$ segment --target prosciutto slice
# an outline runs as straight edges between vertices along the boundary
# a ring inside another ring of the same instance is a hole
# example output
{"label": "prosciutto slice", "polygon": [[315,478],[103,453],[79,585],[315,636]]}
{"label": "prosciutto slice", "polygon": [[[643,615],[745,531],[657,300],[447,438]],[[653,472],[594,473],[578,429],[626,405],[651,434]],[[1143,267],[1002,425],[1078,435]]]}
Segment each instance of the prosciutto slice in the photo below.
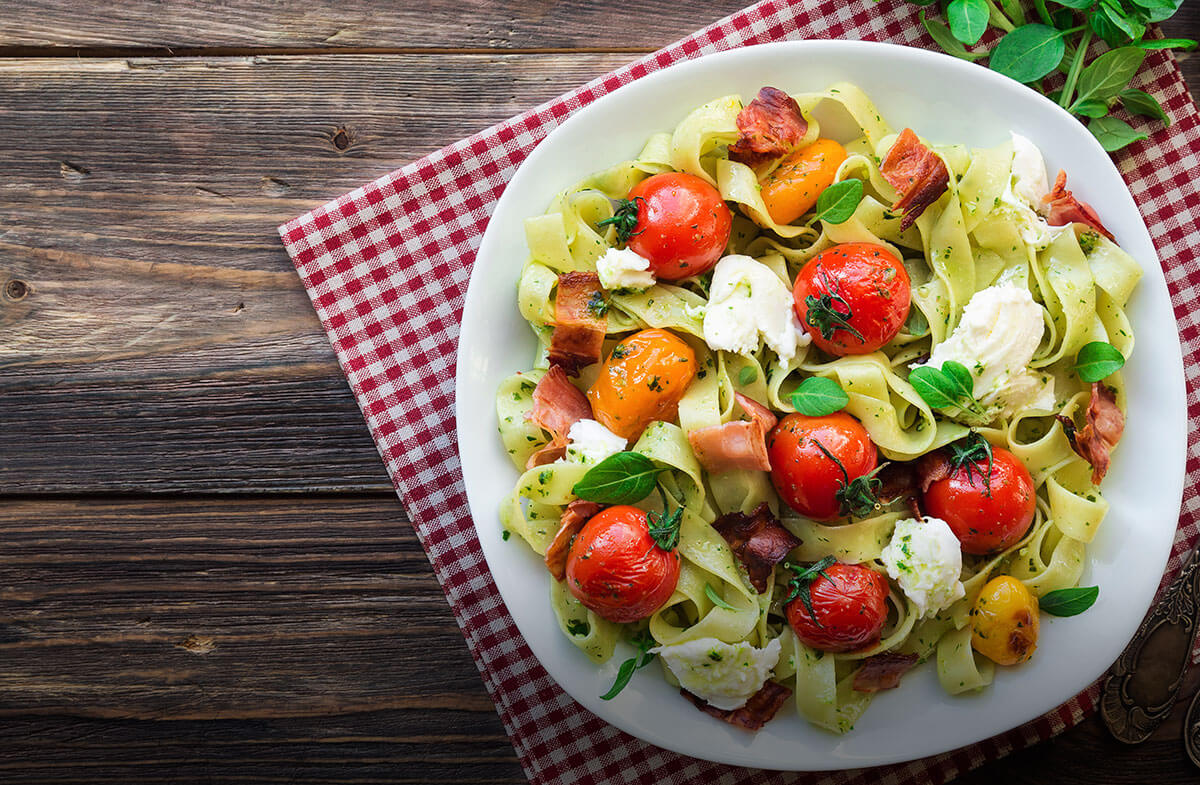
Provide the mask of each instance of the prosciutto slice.
{"label": "prosciutto slice", "polygon": [[735,398],[745,413],[750,417],[749,421],[740,420],[694,430],[688,433],[688,440],[699,462],[709,473],[718,474],[734,469],[771,470],[765,442],[766,435],[776,422],[776,418],[771,411],[757,402],[737,392]]}
{"label": "prosciutto slice", "polygon": [[567,558],[571,544],[588,520],[602,509],[601,505],[594,502],[577,499],[569,503],[561,516],[559,529],[545,553],[544,560],[549,571],[557,581],[565,581]]}
{"label": "prosciutto slice", "polygon": [[774,87],[764,86],[753,101],[739,112],[736,121],[739,132],[739,139],[728,148],[730,159],[747,165],[753,168],[789,153],[804,137],[808,129],[808,124],[795,100],[785,92]]}
{"label": "prosciutto slice", "polygon": [[1086,425],[1078,431],[1070,418],[1058,415],[1073,450],[1093,466],[1092,483],[1098,486],[1106,474],[1110,463],[1110,453],[1123,435],[1124,416],[1118,407],[1113,390],[1100,382],[1094,382],[1091,389],[1091,397],[1085,415]]}
{"label": "prosciutto slice", "polygon": [[920,142],[916,134],[907,127],[899,135],[880,167],[882,175],[899,192],[899,198],[892,207],[893,210],[904,210],[900,225],[901,231],[909,228],[923,212],[946,192],[949,182],[949,173],[943,161],[930,149]]}
{"label": "prosciutto slice", "polygon": [[607,305],[597,272],[570,272],[559,275],[555,308],[555,325],[549,349],[549,361],[562,367],[569,375],[576,376],[580,368],[599,362],[602,357],[603,342],[607,331]]}
{"label": "prosciutto slice", "polygon": [[852,687],[855,691],[871,693],[898,687],[902,676],[918,662],[919,657],[913,653],[908,655],[884,653],[866,659],[863,665],[855,674]]}
{"label": "prosciutto slice", "polygon": [[1097,231],[1109,239],[1115,241],[1114,237],[1103,225],[1098,215],[1090,205],[1075,198],[1071,191],[1066,189],[1066,173],[1061,169],[1056,178],[1054,186],[1050,193],[1042,197],[1043,205],[1042,211],[1050,226],[1062,226],[1074,223],[1084,224]]}
{"label": "prosciutto slice", "polygon": [[551,435],[550,442],[531,455],[525,468],[530,468],[552,462],[564,456],[570,428],[581,419],[590,419],[592,415],[591,407],[585,395],[569,381],[566,373],[561,366],[553,364],[534,389],[532,396],[534,404],[528,415],[529,419]]}
{"label": "prosciutto slice", "polygon": [[682,689],[680,693],[702,711],[711,716],[738,727],[756,732],[772,719],[792,693],[792,689],[768,680],[760,690],[750,697],[743,707],[732,710],[724,710],[713,707],[702,699]]}
{"label": "prosciutto slice", "polygon": [[800,545],[800,540],[783,527],[764,501],[748,515],[738,512],[728,513],[719,517],[713,524],[713,528],[727,541],[731,549],[746,568],[752,586],[760,594],[766,591],[774,566],[784,560],[790,551]]}

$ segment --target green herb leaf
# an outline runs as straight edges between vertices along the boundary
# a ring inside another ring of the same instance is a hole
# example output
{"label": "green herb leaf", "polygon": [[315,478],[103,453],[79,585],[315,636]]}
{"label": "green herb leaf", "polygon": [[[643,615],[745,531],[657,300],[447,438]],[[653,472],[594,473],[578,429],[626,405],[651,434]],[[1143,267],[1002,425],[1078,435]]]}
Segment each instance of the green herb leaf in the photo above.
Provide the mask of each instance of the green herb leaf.
{"label": "green herb leaf", "polygon": [[1121,149],[1135,142],[1149,138],[1146,134],[1135,130],[1123,121],[1113,117],[1104,117],[1093,120],[1088,124],[1088,128],[1099,141],[1105,150],[1111,152]]}
{"label": "green herb leaf", "polygon": [[949,28],[939,22],[926,18],[925,11],[923,10],[918,13],[922,24],[933,39],[946,53],[972,62],[986,55],[969,51],[954,37]]}
{"label": "green herb leaf", "polygon": [[[1020,0],[999,0],[999,3],[1005,15],[1017,26],[1026,24],[1026,16]],[[1039,12],[1044,9],[1045,0],[1035,0],[1035,6],[1039,6]]]}
{"label": "green herb leaf", "polygon": [[706,582],[705,585],[705,596],[715,605],[723,609],[736,611],[736,608],[728,603],[719,595],[717,593],[710,584]]}
{"label": "green herb leaf", "polygon": [[655,654],[648,653],[649,649],[654,647],[655,642],[652,636],[646,631],[641,631],[630,642],[639,653],[634,657],[626,660],[619,667],[618,673],[613,685],[608,692],[599,697],[603,700],[610,700],[617,696],[628,684],[636,670],[646,667],[656,658]]}
{"label": "green herb leaf", "polygon": [[[994,457],[991,444],[978,431],[971,431],[965,439],[949,446],[951,468],[956,471],[961,468],[965,468],[968,480],[973,482],[973,473],[978,470],[984,478],[985,496],[990,497],[992,493],[990,483],[992,470],[994,463]],[[979,466],[986,461],[987,466],[985,471]]]}
{"label": "green herb leaf", "polygon": [[1077,587],[1057,590],[1048,593],[1040,599],[1039,606],[1041,610],[1051,615],[1062,617],[1075,616],[1089,609],[1097,600],[1099,592],[1098,585],[1089,587]]}
{"label": "green herb leaf", "polygon": [[801,601],[815,624],[819,627],[823,626],[817,617],[812,604],[810,592],[811,583],[819,576],[823,576],[828,580],[833,580],[824,572],[827,568],[836,563],[836,558],[828,556],[805,568],[785,561],[784,567],[795,573],[788,584],[791,590],[788,596],[784,601],[785,605],[798,597]]}
{"label": "green herb leaf", "polygon": [[753,366],[745,366],[738,372],[738,385],[745,386],[751,384],[757,380],[758,376],[758,370]]}
{"label": "green herb leaf", "polygon": [[951,0],[946,9],[946,14],[950,29],[956,39],[967,45],[974,45],[979,41],[988,27],[990,9],[986,0]]}
{"label": "green herb leaf", "polygon": [[654,512],[647,513],[647,520],[648,532],[658,547],[665,551],[669,552],[678,546],[682,516],[682,507],[678,507],[673,511],[665,515]]}
{"label": "green herb leaf", "polygon": [[1087,16],[1088,24],[1095,33],[1112,48],[1117,48],[1128,43],[1123,32],[1110,21],[1102,9],[1097,9]]}
{"label": "green herb leaf", "polygon": [[816,213],[812,221],[822,220],[831,224],[842,224],[853,215],[863,197],[864,191],[862,181],[855,178],[851,178],[832,185],[821,193],[816,204]]}
{"label": "green herb leaf", "polygon": [[1172,0],[1130,0],[1132,4],[1149,11],[1158,10],[1169,10],[1173,12],[1179,6]]}
{"label": "green herb leaf", "polygon": [[1131,88],[1122,91],[1119,95],[1122,104],[1126,110],[1134,114],[1159,119],[1169,128],[1171,120],[1155,97],[1141,90]]}
{"label": "green herb leaf", "polygon": [[1068,110],[1075,114],[1091,118],[1099,118],[1107,115],[1109,111],[1109,107],[1105,101],[1094,99],[1090,99],[1082,101],[1076,101]]}
{"label": "green herb leaf", "polygon": [[1100,0],[1100,10],[1112,25],[1121,31],[1128,40],[1122,43],[1129,43],[1140,39],[1146,31],[1145,23],[1133,16],[1126,13],[1117,0]]}
{"label": "green herb leaf", "polygon": [[1154,39],[1138,41],[1135,45],[1141,48],[1149,50],[1172,49],[1177,49],[1187,51],[1197,48],[1198,42],[1192,39],[1178,38],[1167,38],[1165,39]]}
{"label": "green herb leaf", "polygon": [[587,636],[590,631],[590,625],[585,621],[575,619],[571,619],[567,621],[566,627],[569,634],[573,636],[582,637]]}
{"label": "green herb leaf", "polygon": [[882,481],[875,476],[887,464],[881,464],[869,473],[851,479],[842,461],[815,438],[810,441],[828,458],[834,463],[840,472],[839,486],[835,493],[835,498],[839,504],[839,515],[851,517],[864,517],[878,510],[882,505],[877,495],[882,488]]}
{"label": "green herb leaf", "polygon": [[930,332],[930,326],[927,319],[922,311],[916,307],[911,307],[903,328],[904,332],[914,337],[922,337]]}
{"label": "green herb leaf", "polygon": [[955,392],[955,398],[959,401],[974,399],[974,379],[969,370],[963,365],[955,361],[945,361],[941,369],[942,374],[952,382]]}
{"label": "green herb leaf", "polygon": [[993,50],[989,63],[991,69],[1023,83],[1032,82],[1045,76],[1054,70],[1062,60],[1065,52],[1065,44],[1062,34],[1054,28],[1043,24],[1029,24],[1017,28],[1005,35]]}
{"label": "green herb leaf", "polygon": [[1095,341],[1084,345],[1077,354],[1075,369],[1081,380],[1088,383],[1099,382],[1122,368],[1127,360],[1114,346],[1106,342]]}
{"label": "green herb leaf", "polygon": [[932,408],[947,408],[957,405],[953,383],[937,369],[929,366],[922,366],[911,370],[908,381],[925,402]]}
{"label": "green herb leaf", "polygon": [[1078,82],[1077,103],[1092,99],[1103,101],[1116,97],[1132,78],[1143,63],[1146,55],[1145,51],[1136,47],[1124,47],[1103,53],[1081,71]]}
{"label": "green herb leaf", "polygon": [[1056,3],[1063,6],[1077,10],[1086,10],[1090,8],[1095,4],[1096,0],[1055,0]]}
{"label": "green herb leaf", "polygon": [[1182,5],[1183,0],[1169,0],[1161,6],[1159,6],[1147,11],[1144,15],[1147,21],[1153,23],[1164,21],[1174,15]]}
{"label": "green herb leaf", "polygon": [[611,225],[615,228],[618,241],[624,244],[631,237],[641,233],[640,231],[635,231],[638,221],[639,200],[644,202],[643,197],[636,197],[632,200],[624,199],[618,199],[616,208],[612,217],[601,220],[596,224],[600,227]]}
{"label": "green herb leaf", "polygon": [[849,402],[848,396],[838,383],[832,379],[821,377],[811,377],[804,380],[792,394],[791,401],[797,412],[807,416],[824,416],[842,410]]}
{"label": "green herb leaf", "polygon": [[621,452],[608,457],[592,468],[573,486],[573,491],[579,498],[604,504],[634,504],[642,500],[654,490],[657,476],[663,469],[658,468],[647,456],[634,452]]}

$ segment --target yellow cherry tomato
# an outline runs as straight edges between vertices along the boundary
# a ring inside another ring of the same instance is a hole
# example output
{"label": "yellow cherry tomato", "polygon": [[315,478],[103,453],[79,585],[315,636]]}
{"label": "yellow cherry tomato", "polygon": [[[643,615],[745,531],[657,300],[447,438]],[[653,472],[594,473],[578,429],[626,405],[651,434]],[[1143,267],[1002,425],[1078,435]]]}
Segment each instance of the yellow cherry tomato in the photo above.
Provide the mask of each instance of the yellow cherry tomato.
{"label": "yellow cherry tomato", "polygon": [[587,393],[595,419],[614,433],[627,439],[636,439],[653,420],[670,422],[676,419],[678,404],[696,373],[695,353],[686,343],[666,330],[646,329],[630,335],[615,346],[601,368],[600,374]]}
{"label": "yellow cherry tomato", "polygon": [[789,154],[769,176],[761,190],[762,197],[772,219],[779,225],[789,224],[814,207],[821,193],[833,184],[838,168],[847,159],[847,153],[841,145],[830,139],[819,138],[812,143]]}
{"label": "yellow cherry tomato", "polygon": [[977,651],[1000,665],[1014,665],[1027,661],[1036,649],[1039,630],[1039,608],[1037,599],[1022,582],[1010,576],[1001,576],[988,581],[977,599],[971,613],[972,629],[972,646]]}

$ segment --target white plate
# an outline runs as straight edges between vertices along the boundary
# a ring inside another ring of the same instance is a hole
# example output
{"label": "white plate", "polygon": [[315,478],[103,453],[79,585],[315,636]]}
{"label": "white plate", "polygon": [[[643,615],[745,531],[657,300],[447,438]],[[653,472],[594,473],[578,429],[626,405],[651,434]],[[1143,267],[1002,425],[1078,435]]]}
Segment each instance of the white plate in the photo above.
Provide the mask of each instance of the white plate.
{"label": "white plate", "polygon": [[[573,115],[530,155],[499,200],[478,254],[464,309],[457,370],[457,429],[466,487],[480,542],[496,583],[521,633],[546,669],[571,696],[606,721],[650,743],[702,759],[769,769],[800,770],[844,769],[910,760],[954,749],[1011,729],[1064,703],[1100,676],[1121,652],[1147,610],[1164,569],[1176,527],[1184,473],[1186,414],[1180,346],[1168,291],[1151,240],[1125,184],[1105,152],[1082,125],[1047,99],[1007,78],[955,58],[912,48],[863,42],[807,41],[762,45],[712,55],[658,72],[612,93]],[[693,108],[722,95],[738,93],[748,100],[766,83],[793,92],[816,91],[842,79],[860,85],[895,129],[908,126],[935,142],[990,146],[1005,140],[1011,129],[1030,138],[1043,150],[1052,175],[1063,167],[1075,193],[1095,207],[1120,244],[1142,264],[1146,273],[1128,308],[1139,342],[1127,368],[1129,425],[1104,489],[1112,508],[1089,551],[1083,584],[1101,586],[1099,601],[1085,615],[1064,619],[1044,617],[1037,655],[1023,667],[999,669],[994,685],[978,695],[951,697],[941,691],[931,663],[908,675],[900,689],[879,695],[854,730],[840,738],[806,724],[790,706],[755,735],[702,715],[663,680],[656,665],[638,673],[629,687],[612,702],[598,700],[611,684],[625,649],[598,668],[561,635],[548,602],[548,574],[539,558],[517,539],[504,543],[496,509],[518,477],[496,435],[495,392],[502,378],[530,365],[535,347],[531,333],[517,312],[514,288],[527,253],[522,219],[542,213],[554,194],[590,173],[635,156],[651,133],[670,130]]]}

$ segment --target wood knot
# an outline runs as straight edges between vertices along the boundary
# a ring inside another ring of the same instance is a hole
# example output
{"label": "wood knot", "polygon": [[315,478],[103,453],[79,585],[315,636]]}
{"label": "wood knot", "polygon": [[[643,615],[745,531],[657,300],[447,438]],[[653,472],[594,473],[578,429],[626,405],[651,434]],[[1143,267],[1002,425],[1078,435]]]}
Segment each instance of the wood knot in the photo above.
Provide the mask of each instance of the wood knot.
{"label": "wood knot", "polygon": [[18,301],[23,299],[30,293],[30,288],[27,283],[18,279],[14,279],[7,282],[4,288],[5,295],[9,300]]}
{"label": "wood knot", "polygon": [[338,127],[334,132],[331,138],[332,144],[340,151],[346,150],[350,145],[352,140],[347,129],[343,127]]}
{"label": "wood knot", "polygon": [[217,647],[215,642],[211,637],[204,636],[190,635],[176,646],[193,654],[202,655],[209,653]]}

